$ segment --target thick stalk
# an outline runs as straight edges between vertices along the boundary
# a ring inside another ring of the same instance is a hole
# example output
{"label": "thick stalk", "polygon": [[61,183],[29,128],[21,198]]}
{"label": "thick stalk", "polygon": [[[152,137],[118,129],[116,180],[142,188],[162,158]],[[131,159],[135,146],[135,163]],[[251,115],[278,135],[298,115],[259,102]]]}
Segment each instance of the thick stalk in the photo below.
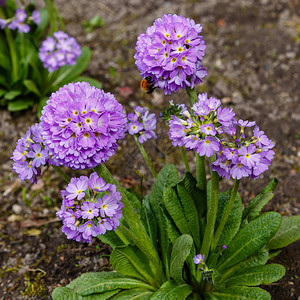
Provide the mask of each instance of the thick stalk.
{"label": "thick stalk", "polygon": [[211,242],[213,238],[218,205],[219,185],[219,176],[217,172],[211,171],[211,184],[210,197],[210,201],[207,206],[207,215],[206,226],[203,239],[202,246],[200,253],[205,255],[205,259],[207,259],[210,249]]}
{"label": "thick stalk", "polygon": [[225,225],[232,209],[234,203],[238,190],[240,180],[238,180],[236,179],[233,187],[231,193],[231,195],[222,219],[221,218],[221,222],[218,227],[216,233],[214,237],[214,241],[213,248],[214,250],[216,247]]}
{"label": "thick stalk", "polygon": [[190,106],[194,106],[193,105],[197,100],[197,93],[194,87],[193,89],[192,89],[188,87],[186,87],[186,93],[187,91]]}
{"label": "thick stalk", "polygon": [[52,35],[53,33],[58,31],[57,21],[56,18],[56,14],[55,7],[53,1],[54,0],[44,0],[45,4],[49,14],[50,20],[50,30],[49,34]]}
{"label": "thick stalk", "polygon": [[52,165],[53,169],[68,183],[70,182],[70,177],[58,166],[56,166]]}
{"label": "thick stalk", "polygon": [[190,172],[190,169],[186,153],[186,149],[184,147],[180,147],[182,159],[183,159],[185,166],[187,172]]}
{"label": "thick stalk", "polygon": [[142,155],[150,170],[154,178],[158,177],[157,176],[157,174],[147,154],[142,144],[141,143],[140,144],[136,135],[133,135],[133,136],[138,147]]}
{"label": "thick stalk", "polygon": [[12,68],[12,80],[13,82],[17,81],[18,77],[18,58],[15,45],[12,34],[10,30],[11,29],[5,28],[5,33],[9,49],[10,53]]}
{"label": "thick stalk", "polygon": [[198,185],[198,188],[201,190],[206,191],[207,187],[206,179],[206,175],[205,156],[198,156],[200,155],[196,153],[196,177]]}

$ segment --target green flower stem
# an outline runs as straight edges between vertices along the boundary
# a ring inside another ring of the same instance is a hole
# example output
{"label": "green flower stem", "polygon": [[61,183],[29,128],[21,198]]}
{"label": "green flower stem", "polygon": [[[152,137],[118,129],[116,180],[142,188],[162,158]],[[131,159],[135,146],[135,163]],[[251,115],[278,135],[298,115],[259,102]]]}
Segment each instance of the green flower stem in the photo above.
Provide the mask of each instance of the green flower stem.
{"label": "green flower stem", "polygon": [[123,235],[120,239],[124,238],[124,236],[128,237],[143,253],[149,258],[155,278],[156,282],[160,285],[166,280],[162,267],[159,256],[142,223],[138,214],[137,214],[128,198],[126,189],[122,188],[118,182],[114,178],[110,172],[105,165],[106,164],[101,164],[94,168],[98,175],[103,178],[106,182],[115,184],[121,194],[122,198],[122,203],[124,204],[123,213],[123,217],[129,227],[121,226],[121,230]]}
{"label": "green flower stem", "polygon": [[219,176],[217,172],[211,171],[211,181],[210,200],[207,206],[207,215],[206,226],[203,239],[202,246],[200,253],[205,255],[205,259],[207,259],[210,249],[211,242],[213,238],[218,205],[219,187]]}
{"label": "green flower stem", "polygon": [[142,155],[150,170],[154,178],[158,177],[157,176],[157,173],[156,173],[152,164],[142,144],[141,143],[140,144],[136,135],[133,135],[133,136],[138,147]]}
{"label": "green flower stem", "polygon": [[[14,40],[10,29],[6,28],[5,29],[5,33],[9,49],[10,53],[12,68],[12,78],[13,82],[17,81],[18,77],[18,58],[17,54]],[[0,14],[1,19],[2,18],[2,14]]]}
{"label": "green flower stem", "polygon": [[216,247],[223,230],[231,211],[237,194],[240,181],[236,179],[233,187],[231,193],[231,195],[222,219],[220,224],[219,225],[215,234],[214,239],[213,249],[217,248]]}
{"label": "green flower stem", "polygon": [[58,31],[58,29],[56,17],[56,13],[55,6],[53,0],[44,0],[47,10],[49,14],[50,20],[50,30],[49,34],[52,35],[53,33]]}
{"label": "green flower stem", "polygon": [[52,165],[53,169],[68,183],[70,182],[70,177],[58,166],[56,166]]}
{"label": "green flower stem", "polygon": [[181,155],[184,162],[185,166],[187,172],[190,172],[190,169],[186,153],[186,149],[184,147],[180,147]]}
{"label": "green flower stem", "polygon": [[198,185],[198,188],[201,190],[206,191],[207,187],[206,179],[206,175],[205,156],[198,156],[200,155],[196,153],[196,177]]}
{"label": "green flower stem", "polygon": [[192,89],[188,87],[186,87],[186,93],[187,91],[190,106],[194,106],[193,105],[197,100],[197,93],[194,87],[193,89]]}

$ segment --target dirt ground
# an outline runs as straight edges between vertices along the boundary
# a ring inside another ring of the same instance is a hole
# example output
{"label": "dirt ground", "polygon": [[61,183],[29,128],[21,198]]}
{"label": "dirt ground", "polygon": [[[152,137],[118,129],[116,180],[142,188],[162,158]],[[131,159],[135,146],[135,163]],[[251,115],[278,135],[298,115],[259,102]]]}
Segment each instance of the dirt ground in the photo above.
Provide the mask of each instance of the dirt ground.
{"label": "dirt ground", "polygon": [[[269,171],[259,180],[242,182],[240,190],[244,203],[255,195],[271,178],[276,177],[279,181],[273,200],[267,205],[266,210],[276,210],[284,216],[300,214],[300,107],[299,103],[300,87],[299,71],[300,67],[300,2],[296,0],[212,0],[208,1],[184,0],[169,1],[135,0],[56,0],[66,26],[66,31],[77,39],[81,45],[88,45],[93,50],[93,57],[86,74],[101,81],[105,91],[113,92],[129,113],[135,105],[147,106],[158,114],[171,98],[177,103],[188,101],[184,93],[166,97],[161,91],[156,91],[151,95],[145,95],[139,88],[140,77],[133,58],[137,35],[165,13],[174,13],[192,18],[203,26],[203,35],[207,46],[204,64],[208,69],[208,74],[198,91],[217,97],[225,104],[235,109],[236,115],[243,119],[254,120],[276,144],[276,154]],[[111,249],[97,240],[87,245],[68,240],[61,232],[61,225],[54,215],[62,203],[58,192],[66,185],[52,169],[44,170],[43,180],[34,185],[19,181],[16,175],[11,172],[12,162],[10,158],[19,137],[25,133],[27,127],[36,122],[35,109],[26,112],[10,113],[2,109],[0,113],[0,257],[0,299],[51,299],[50,294],[55,287],[63,286],[84,272],[110,269],[108,257]],[[154,182],[131,138],[127,138],[120,143],[120,150],[107,164],[123,185],[139,189],[142,175],[144,194]],[[300,299],[300,241],[284,249],[273,261],[283,264],[287,270],[286,277],[266,288],[275,300]],[[176,162],[180,171],[185,170],[178,149],[174,149],[168,141],[166,126],[158,120],[158,140],[147,143],[146,148],[155,162],[157,172],[165,162]],[[81,22],[97,15],[104,21],[104,26],[86,34]],[[67,170],[68,174],[74,176],[83,173]]]}

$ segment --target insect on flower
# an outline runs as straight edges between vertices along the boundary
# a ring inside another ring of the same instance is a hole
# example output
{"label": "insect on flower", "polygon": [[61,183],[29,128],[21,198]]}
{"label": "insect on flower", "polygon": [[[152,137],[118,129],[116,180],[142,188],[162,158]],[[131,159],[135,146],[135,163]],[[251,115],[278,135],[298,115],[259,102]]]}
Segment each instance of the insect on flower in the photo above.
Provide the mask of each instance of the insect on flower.
{"label": "insect on flower", "polygon": [[149,76],[143,79],[142,80],[140,84],[141,89],[145,92],[145,93],[150,94],[153,92],[156,87],[154,87],[154,83],[152,78],[153,77]]}

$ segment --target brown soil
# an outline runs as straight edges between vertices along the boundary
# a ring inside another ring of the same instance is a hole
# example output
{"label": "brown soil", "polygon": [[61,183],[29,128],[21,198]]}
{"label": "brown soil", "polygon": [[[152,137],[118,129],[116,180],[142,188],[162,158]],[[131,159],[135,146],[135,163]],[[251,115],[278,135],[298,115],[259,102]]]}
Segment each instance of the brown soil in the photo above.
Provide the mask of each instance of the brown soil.
{"label": "brown soil", "polygon": [[[184,92],[167,98],[159,90],[150,95],[144,95],[139,88],[140,77],[133,58],[137,35],[143,31],[164,13],[177,13],[194,19],[203,26],[207,49],[204,64],[208,69],[208,74],[198,91],[221,98],[223,103],[233,107],[240,118],[254,120],[276,144],[276,155],[270,168],[261,179],[254,181],[243,181],[240,191],[245,203],[257,193],[271,178],[276,177],[279,181],[273,200],[267,205],[266,210],[275,210],[286,216],[300,213],[299,195],[300,191],[300,107],[299,103],[300,87],[299,82],[300,54],[299,50],[300,24],[300,5],[297,0],[290,1],[282,0],[216,0],[208,1],[178,0],[174,1],[110,0],[99,1],[91,0],[57,0],[68,33],[76,37],[81,44],[90,46],[93,52],[93,58],[85,75],[101,80],[104,90],[114,93],[129,113],[135,105],[147,106],[157,114],[172,98],[176,103],[187,102]],[[97,240],[87,246],[67,239],[61,232],[61,225],[54,217],[61,203],[59,192],[65,183],[51,170],[44,170],[43,181],[39,180],[37,185],[21,182],[11,171],[12,162],[9,160],[17,140],[36,119],[34,110],[13,114],[1,109],[0,114],[0,230],[0,299],[50,299],[51,291],[58,286],[64,286],[83,272],[110,269],[108,257],[111,249]],[[108,166],[123,184],[140,190],[140,174],[143,174],[143,192],[148,191],[153,181],[134,143],[129,137],[120,143],[119,153],[108,161]],[[300,241],[284,249],[273,261],[284,265],[287,270],[286,276],[278,282],[266,288],[275,300],[300,299]],[[166,127],[159,120],[157,133],[160,139],[147,143],[146,148],[154,160],[157,171],[165,162],[176,162],[181,173],[185,170],[178,149],[174,149],[168,141]],[[105,22],[105,26],[86,34],[80,22],[91,18],[98,14]],[[67,170],[71,176],[83,173]]]}

